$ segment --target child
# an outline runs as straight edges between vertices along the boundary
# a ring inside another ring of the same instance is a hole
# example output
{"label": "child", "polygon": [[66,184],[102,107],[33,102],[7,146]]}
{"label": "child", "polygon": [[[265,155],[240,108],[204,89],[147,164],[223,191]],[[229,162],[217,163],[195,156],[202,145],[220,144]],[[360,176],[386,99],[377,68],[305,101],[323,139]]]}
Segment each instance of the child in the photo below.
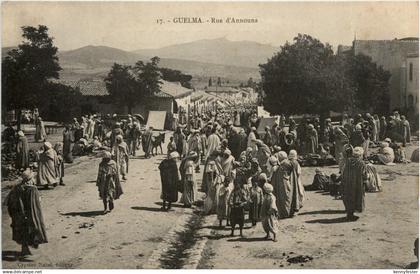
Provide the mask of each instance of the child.
{"label": "child", "polygon": [[258,186],[258,181],[256,180],[252,180],[252,187],[250,190],[250,207],[249,218],[252,222],[252,226],[256,226],[256,223],[260,221],[261,206],[262,204],[263,197],[263,193],[262,189]]}
{"label": "child", "polygon": [[244,207],[248,201],[247,202],[246,193],[241,187],[241,183],[238,181],[240,180],[235,180],[234,188],[232,194],[231,194],[229,199],[229,203],[231,210],[230,214],[231,232],[231,236],[234,236],[234,230],[236,225],[238,224],[239,226],[240,232],[240,236],[243,237],[243,233],[242,232],[244,224]]}
{"label": "child", "polygon": [[261,210],[262,222],[263,228],[267,235],[266,235],[265,239],[270,239],[270,231],[273,235],[273,241],[277,243],[276,235],[277,231],[278,223],[277,219],[278,211],[276,204],[276,198],[273,194],[273,187],[270,183],[265,183],[263,187],[264,191],[264,198],[262,204]]}
{"label": "child", "polygon": [[337,199],[339,198],[342,192],[341,187],[342,189],[341,182],[341,178],[335,174],[334,173],[330,175],[329,189],[330,195],[335,197]]}
{"label": "child", "polygon": [[55,144],[54,149],[56,151],[57,155],[58,161],[56,164],[56,170],[59,180],[59,184],[63,186],[65,185],[63,182],[64,172],[64,168],[63,149],[63,143],[59,142]]}
{"label": "child", "polygon": [[222,227],[222,222],[225,218],[227,220],[226,225],[228,226],[230,225],[229,220],[230,212],[229,199],[231,195],[233,189],[233,185],[231,181],[226,178],[224,180],[224,184],[220,187],[219,194],[219,200],[217,208],[217,215],[219,222],[219,226]]}

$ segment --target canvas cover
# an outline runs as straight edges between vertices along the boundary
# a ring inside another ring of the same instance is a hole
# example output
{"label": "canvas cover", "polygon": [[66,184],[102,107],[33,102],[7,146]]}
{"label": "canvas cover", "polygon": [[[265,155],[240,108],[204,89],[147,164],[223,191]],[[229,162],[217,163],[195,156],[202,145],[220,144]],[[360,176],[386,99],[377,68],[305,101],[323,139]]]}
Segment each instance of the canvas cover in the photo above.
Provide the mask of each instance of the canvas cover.
{"label": "canvas cover", "polygon": [[147,122],[146,126],[147,128],[151,126],[156,130],[164,130],[165,121],[166,115],[166,111],[149,111],[148,119]]}

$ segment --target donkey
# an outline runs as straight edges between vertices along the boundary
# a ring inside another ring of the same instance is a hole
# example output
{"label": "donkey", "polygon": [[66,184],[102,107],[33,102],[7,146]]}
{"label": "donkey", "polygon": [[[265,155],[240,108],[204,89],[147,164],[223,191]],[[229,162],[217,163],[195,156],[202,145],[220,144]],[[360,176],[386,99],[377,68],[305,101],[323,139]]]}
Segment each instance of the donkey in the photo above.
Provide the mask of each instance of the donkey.
{"label": "donkey", "polygon": [[[161,152],[162,155],[163,153],[162,145],[165,141],[165,133],[159,133],[159,135],[152,138],[152,150],[151,152],[152,156],[158,155],[158,147],[160,148]],[[154,150],[156,150],[156,154],[155,155]]]}

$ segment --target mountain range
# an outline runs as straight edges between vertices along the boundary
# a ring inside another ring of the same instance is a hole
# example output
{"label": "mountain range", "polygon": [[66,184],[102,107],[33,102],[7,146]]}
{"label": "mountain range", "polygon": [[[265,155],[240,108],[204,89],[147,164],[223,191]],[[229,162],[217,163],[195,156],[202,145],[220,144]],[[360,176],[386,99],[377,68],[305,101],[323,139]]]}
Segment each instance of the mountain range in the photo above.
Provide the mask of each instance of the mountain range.
{"label": "mountain range", "polygon": [[150,49],[136,50],[134,52],[143,56],[158,56],[162,58],[170,58],[197,61],[206,63],[221,64],[225,65],[255,68],[258,67],[258,64],[266,62],[268,58],[272,56],[276,50],[276,48],[268,45],[250,41],[230,41],[225,38],[220,38],[218,39],[207,39],[164,47],[156,49]]}
{"label": "mountain range", "polygon": [[[150,60],[151,56],[159,56],[161,59],[159,66],[179,70],[185,73],[193,76],[193,84],[197,85],[201,87],[207,83],[209,77],[220,77],[234,83],[244,82],[251,77],[255,79],[260,79],[258,64],[266,62],[276,52],[276,48],[271,46],[248,41],[230,41],[224,38],[218,39],[209,39],[169,46],[157,49],[145,49],[133,51],[127,51],[115,48],[104,46],[87,46],[73,50],[65,51],[59,51],[58,56],[63,70],[60,74],[61,78],[70,79],[87,78],[91,77],[96,78],[103,78],[109,71],[113,63],[128,64],[133,64],[139,60],[144,61]],[[13,47],[2,48],[3,57],[6,52]]]}

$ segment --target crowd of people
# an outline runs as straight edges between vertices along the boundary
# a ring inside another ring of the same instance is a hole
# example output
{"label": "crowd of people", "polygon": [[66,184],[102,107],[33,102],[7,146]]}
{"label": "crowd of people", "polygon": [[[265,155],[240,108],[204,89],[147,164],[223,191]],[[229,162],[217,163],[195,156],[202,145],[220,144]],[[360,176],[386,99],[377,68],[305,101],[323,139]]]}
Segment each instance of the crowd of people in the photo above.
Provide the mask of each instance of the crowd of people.
{"label": "crowd of people", "polygon": [[[327,175],[317,167],[313,183],[306,189],[327,190],[335,197],[343,200],[349,222],[358,219],[353,213],[364,211],[364,191],[377,192],[382,190],[381,181],[374,164],[408,163],[404,148],[411,140],[411,131],[409,122],[396,111],[388,119],[367,113],[357,115],[353,118],[344,113],[342,120],[333,124],[331,119],[327,118],[321,123],[318,117],[301,119],[299,124],[291,117],[287,118],[282,114],[273,125],[264,127],[264,132],[258,131],[260,120],[255,111],[246,112],[247,119],[242,111],[220,111],[216,114],[212,113],[190,117],[188,126],[177,128],[167,147],[168,156],[159,166],[162,184],[162,210],[170,209],[172,203],[180,201],[186,207],[191,207],[197,199],[197,179],[195,173],[200,172],[200,162],[204,167],[201,188],[206,195],[204,202],[204,213],[209,214],[216,214],[222,227],[225,220],[234,235],[235,226],[238,224],[241,236],[246,214],[254,227],[260,221],[269,239],[271,233],[276,241],[277,219],[291,218],[302,208],[305,198],[305,190],[301,178],[301,165],[307,157],[320,157],[329,158],[339,166],[337,173]],[[413,159],[418,158],[418,149],[413,154]],[[178,193],[182,194],[179,200]]]}
{"label": "crowd of people", "polygon": [[[163,202],[162,210],[170,210],[173,203],[180,202],[186,207],[192,207],[198,200],[198,175],[203,167],[201,191],[205,193],[203,212],[207,214],[216,214],[221,226],[230,226],[232,236],[237,226],[242,237],[246,215],[253,227],[261,222],[267,238],[276,241],[278,223],[280,219],[292,218],[304,207],[305,195],[301,165],[309,157],[331,158],[339,167],[336,174],[327,175],[317,168],[312,185],[305,189],[328,190],[344,202],[348,221],[358,220],[354,213],[364,211],[364,191],[381,191],[381,183],[374,164],[394,164],[398,162],[408,162],[403,147],[411,141],[410,123],[396,112],[387,120],[368,113],[350,118],[344,114],[342,120],[333,124],[329,117],[322,124],[318,117],[301,119],[298,124],[293,117],[279,116],[276,122],[260,130],[261,119],[254,110],[240,108],[233,110],[221,109],[182,118],[185,123],[177,126],[167,145],[167,157],[159,164],[162,186],[161,198]],[[37,185],[47,188],[64,184],[64,163],[73,163],[73,157],[99,151],[101,156],[96,183],[99,195],[103,202],[105,215],[114,209],[114,201],[120,197],[123,191],[121,182],[127,180],[130,157],[136,156],[136,151],[142,147],[145,159],[150,158],[156,137],[153,133],[153,128],[141,129],[141,118],[129,115],[123,119],[117,115],[101,117],[91,115],[82,117],[80,122],[75,118],[71,124],[67,124],[63,133],[63,141],[52,145],[43,134],[42,119],[38,116],[36,140],[44,142],[37,154],[37,171],[36,176],[29,170],[25,170],[28,166],[28,142],[22,131],[17,132],[18,167],[24,170],[21,183],[14,187],[8,199],[9,212],[12,218],[14,239],[22,245],[22,252],[28,254],[30,245],[34,247],[47,241],[38,199]],[[29,217],[37,219],[29,224],[30,229],[22,230],[21,218],[28,218],[30,207],[37,207],[40,213]],[[16,204],[16,197],[26,200],[23,204]],[[379,146],[378,152],[371,152]]]}

